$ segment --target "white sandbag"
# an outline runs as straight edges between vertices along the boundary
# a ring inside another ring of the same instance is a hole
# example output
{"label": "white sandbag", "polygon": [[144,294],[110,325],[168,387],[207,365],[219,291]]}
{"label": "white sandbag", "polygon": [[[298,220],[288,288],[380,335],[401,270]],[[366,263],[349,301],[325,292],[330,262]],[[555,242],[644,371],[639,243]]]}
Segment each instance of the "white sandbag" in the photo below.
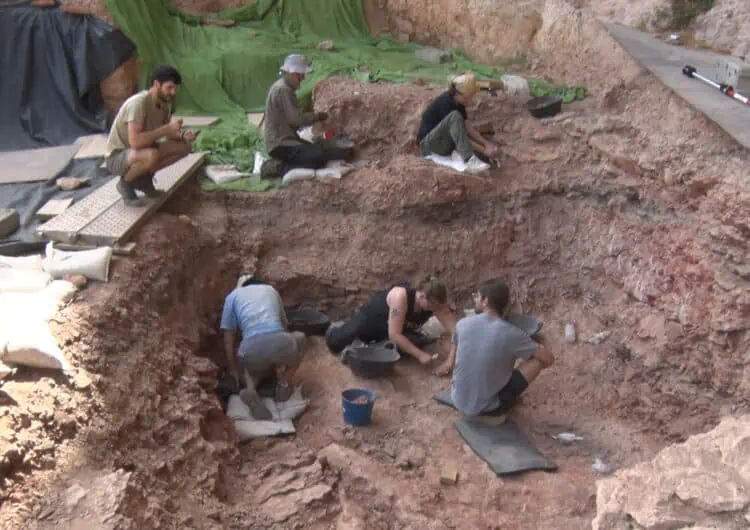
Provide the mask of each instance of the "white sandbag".
{"label": "white sandbag", "polygon": [[66,280],[54,280],[45,288],[44,292],[55,304],[58,309],[70,302],[75,296],[78,290],[74,284]]}
{"label": "white sandbag", "polygon": [[344,176],[356,168],[342,160],[336,160],[334,161],[329,161],[324,169],[316,170],[316,177],[322,179],[330,179],[339,180]]}
{"label": "white sandbag", "polygon": [[520,76],[510,75],[503,75],[501,78],[504,88],[505,93],[512,96],[518,96],[529,97],[530,93],[528,82],[526,79]]}
{"label": "white sandbag", "polygon": [[316,176],[316,171],[313,169],[299,168],[288,171],[283,177],[282,180],[283,183],[287,184],[301,181],[314,179]]}
{"label": "white sandbag", "polygon": [[298,130],[298,134],[300,138],[312,144],[316,139],[316,135],[313,126],[309,126]]}
{"label": "white sandbag", "polygon": [[46,257],[44,261],[44,270],[56,278],[60,278],[66,275],[81,275],[90,279],[104,282],[108,282],[109,267],[112,256],[112,247],[104,247],[83,251],[67,252],[55,249],[51,241],[46,248]]}
{"label": "white sandbag", "polygon": [[17,257],[4,256],[0,256],[0,268],[6,268],[30,270],[43,271],[42,258],[40,255],[35,255],[31,256]]}
{"label": "white sandbag", "polygon": [[264,398],[263,402],[271,413],[273,419],[267,421],[255,419],[248,408],[238,395],[233,395],[229,397],[226,413],[227,417],[233,420],[235,430],[242,441],[256,438],[296,433],[292,420],[300,416],[309,406],[309,401],[302,397],[301,388],[297,387],[291,397],[286,402],[277,402],[269,398]]}
{"label": "white sandbag", "polygon": [[9,365],[19,365],[40,368],[67,370],[69,366],[55,340],[52,336],[46,323],[28,321],[30,322],[17,322],[18,325],[12,327],[6,326],[0,329],[0,343],[5,343],[4,350],[0,356],[0,361]]}
{"label": "white sandbag", "polygon": [[46,272],[37,270],[31,270],[0,267],[0,293],[27,292],[35,292],[43,290],[52,280],[52,276]]}
{"label": "white sandbag", "polygon": [[444,334],[447,332],[447,331],[440,321],[435,316],[431,316],[428,320],[420,329],[423,335],[431,339],[437,340]]}
{"label": "white sandbag", "polygon": [[294,434],[296,430],[291,420],[269,421],[260,421],[234,420],[234,428],[240,441],[246,441],[252,439],[289,434]]}
{"label": "white sandbag", "polygon": [[257,176],[261,174],[261,169],[263,164],[268,158],[261,153],[256,151],[254,158],[254,165],[252,173]]}
{"label": "white sandbag", "polygon": [[244,177],[249,176],[249,173],[242,172],[232,165],[209,165],[204,169],[208,178],[217,184],[222,184],[234,181]]}
{"label": "white sandbag", "polygon": [[461,156],[455,151],[454,151],[451,156],[444,156],[435,154],[431,154],[425,157],[427,159],[438,165],[449,168],[462,173],[467,171],[467,164],[463,160]]}
{"label": "white sandbag", "polygon": [[0,380],[4,379],[6,377],[12,372],[12,368],[0,362]]}
{"label": "white sandbag", "polygon": [[46,323],[65,305],[72,300],[77,291],[74,285],[64,280],[55,280],[48,284],[44,290],[33,292],[8,292],[0,293],[0,327],[23,325],[27,322],[37,322]]}

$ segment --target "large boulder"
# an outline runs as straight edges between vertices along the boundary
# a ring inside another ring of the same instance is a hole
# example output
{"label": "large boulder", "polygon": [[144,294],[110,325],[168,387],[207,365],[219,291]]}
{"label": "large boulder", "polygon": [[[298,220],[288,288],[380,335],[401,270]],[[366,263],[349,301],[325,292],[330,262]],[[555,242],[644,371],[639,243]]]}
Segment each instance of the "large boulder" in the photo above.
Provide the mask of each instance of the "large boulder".
{"label": "large boulder", "polygon": [[619,472],[612,477],[599,481],[597,485],[597,515],[592,524],[593,530],[674,530],[686,528],[700,528],[729,530],[748,528],[750,523],[750,414],[737,418],[726,418],[713,431],[691,437],[685,443],[668,447],[660,452],[653,460]]}

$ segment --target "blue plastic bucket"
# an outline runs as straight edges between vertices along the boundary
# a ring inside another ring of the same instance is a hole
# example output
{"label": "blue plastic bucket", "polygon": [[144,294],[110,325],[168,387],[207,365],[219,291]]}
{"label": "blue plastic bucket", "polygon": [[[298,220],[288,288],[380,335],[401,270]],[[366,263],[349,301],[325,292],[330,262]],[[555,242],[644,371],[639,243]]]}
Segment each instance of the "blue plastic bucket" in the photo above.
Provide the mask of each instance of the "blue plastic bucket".
{"label": "blue plastic bucket", "polygon": [[[342,392],[343,415],[345,423],[356,426],[365,426],[371,424],[373,407],[376,399],[376,395],[374,391],[362,389],[349,389]],[[367,404],[362,404],[353,402],[363,396],[367,397]]]}

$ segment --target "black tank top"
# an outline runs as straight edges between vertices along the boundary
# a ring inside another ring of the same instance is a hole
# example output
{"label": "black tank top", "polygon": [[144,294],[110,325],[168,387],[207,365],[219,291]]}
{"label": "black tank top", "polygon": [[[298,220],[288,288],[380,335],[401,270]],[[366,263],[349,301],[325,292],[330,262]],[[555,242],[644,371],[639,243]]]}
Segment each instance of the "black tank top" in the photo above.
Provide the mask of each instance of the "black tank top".
{"label": "black tank top", "polygon": [[388,324],[389,310],[387,302],[388,293],[395,287],[402,287],[406,288],[407,296],[407,312],[404,324],[404,331],[414,331],[418,329],[432,317],[432,311],[425,310],[419,311],[415,311],[416,295],[416,291],[409,282],[401,282],[394,285],[373,295],[360,311],[364,314],[369,330],[377,335],[384,335],[386,338],[388,334]]}

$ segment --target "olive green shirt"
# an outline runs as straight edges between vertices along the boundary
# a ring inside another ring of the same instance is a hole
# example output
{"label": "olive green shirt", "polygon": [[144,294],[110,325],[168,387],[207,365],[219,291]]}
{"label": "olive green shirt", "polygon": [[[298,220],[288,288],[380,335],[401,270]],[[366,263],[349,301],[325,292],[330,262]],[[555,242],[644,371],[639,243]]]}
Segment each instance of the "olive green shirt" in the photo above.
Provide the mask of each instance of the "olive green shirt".
{"label": "olive green shirt", "polygon": [[295,145],[303,143],[297,133],[298,129],[311,125],[315,122],[315,114],[311,112],[302,112],[298,107],[295,89],[282,77],[274,83],[270,89],[266,99],[265,112],[264,137],[266,148],[269,153],[279,146],[284,145]]}
{"label": "olive green shirt", "polygon": [[143,132],[152,131],[170,122],[170,103],[164,102],[155,103],[148,89],[129,97],[121,107],[113,123],[106,146],[105,154],[108,158],[114,151],[130,148],[131,146],[128,135],[128,123],[135,122],[143,124]]}

